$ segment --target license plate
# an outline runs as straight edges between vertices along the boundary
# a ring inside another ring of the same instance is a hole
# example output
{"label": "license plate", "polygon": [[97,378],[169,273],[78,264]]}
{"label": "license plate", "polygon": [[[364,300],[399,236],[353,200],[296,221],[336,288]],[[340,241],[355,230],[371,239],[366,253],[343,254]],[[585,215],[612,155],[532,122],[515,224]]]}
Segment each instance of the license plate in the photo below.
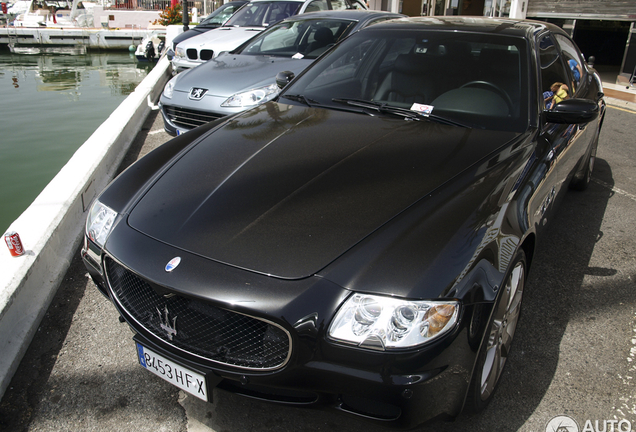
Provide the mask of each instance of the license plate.
{"label": "license plate", "polygon": [[158,376],[190,394],[207,402],[208,400],[207,388],[205,376],[172,361],[137,343],[136,342],[138,358],[140,365]]}

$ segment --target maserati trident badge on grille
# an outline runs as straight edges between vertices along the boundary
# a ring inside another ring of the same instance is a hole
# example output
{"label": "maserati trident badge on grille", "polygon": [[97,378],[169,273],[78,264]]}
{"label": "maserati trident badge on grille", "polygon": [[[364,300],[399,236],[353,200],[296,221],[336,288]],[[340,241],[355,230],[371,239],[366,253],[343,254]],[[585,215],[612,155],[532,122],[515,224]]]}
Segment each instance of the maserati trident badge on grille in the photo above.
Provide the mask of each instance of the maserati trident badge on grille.
{"label": "maserati trident badge on grille", "polygon": [[157,307],[156,310],[159,316],[160,324],[161,329],[165,331],[167,336],[171,342],[173,338],[177,334],[176,325],[177,316],[175,316],[170,320],[169,312],[167,306],[164,306],[163,314]]}
{"label": "maserati trident badge on grille", "polygon": [[181,259],[180,257],[176,257],[172,259],[166,264],[165,269],[166,272],[172,272],[180,263]]}
{"label": "maserati trident badge on grille", "polygon": [[206,93],[208,89],[198,88],[192,88],[189,95],[189,99],[194,100],[201,100]]}

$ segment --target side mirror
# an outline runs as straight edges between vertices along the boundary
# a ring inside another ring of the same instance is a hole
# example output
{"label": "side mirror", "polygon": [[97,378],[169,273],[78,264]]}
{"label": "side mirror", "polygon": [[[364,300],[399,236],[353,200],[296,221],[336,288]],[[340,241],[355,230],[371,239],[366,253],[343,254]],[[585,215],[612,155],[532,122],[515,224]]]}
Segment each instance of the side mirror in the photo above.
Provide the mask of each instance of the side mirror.
{"label": "side mirror", "polygon": [[287,86],[291,80],[295,77],[294,73],[290,71],[282,71],[284,72],[279,72],[276,76],[276,83],[279,88],[282,89]]}
{"label": "side mirror", "polygon": [[585,99],[567,99],[557,104],[553,109],[544,111],[545,115],[546,121],[551,123],[566,124],[580,124],[589,122],[597,118],[599,114],[599,107],[596,101]]}
{"label": "side mirror", "polygon": [[173,59],[175,54],[173,50],[170,48],[169,48],[166,53],[166,57],[167,57],[169,61],[173,61],[171,60]]}

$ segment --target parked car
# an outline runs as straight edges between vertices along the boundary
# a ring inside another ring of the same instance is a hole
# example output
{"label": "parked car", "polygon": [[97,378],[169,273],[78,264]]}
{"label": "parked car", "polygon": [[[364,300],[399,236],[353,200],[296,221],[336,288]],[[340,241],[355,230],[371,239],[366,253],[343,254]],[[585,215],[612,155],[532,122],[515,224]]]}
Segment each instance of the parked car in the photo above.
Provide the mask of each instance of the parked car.
{"label": "parked car", "polygon": [[269,26],[291,16],[307,12],[312,12],[324,10],[355,9],[366,9],[365,5],[359,0],[253,0],[246,5],[221,27],[191,38],[177,45],[172,61],[173,69],[178,72],[194,67],[213,58],[222,52],[233,50]]}
{"label": "parked car", "polygon": [[372,24],[403,16],[395,13],[361,10],[320,11],[294,16],[279,23],[259,34],[232,52],[223,54],[197,67],[178,74],[166,85],[160,101],[165,130],[172,135],[182,133],[215,119],[239,112],[272,99],[278,94],[279,90],[275,80],[276,74],[282,70],[288,70],[298,74],[313,62],[320,54],[351,33]]}
{"label": "parked car", "polygon": [[[329,407],[390,425],[411,426],[438,416],[457,416],[463,408],[478,412],[491,401],[511,348],[527,280],[539,243],[546,241],[546,228],[567,188],[584,189],[590,180],[605,111],[601,80],[566,33],[552,24],[508,19],[439,17],[390,20],[359,30],[334,47],[287,85],[276,100],[199,127],[166,143],[126,170],[99,195],[88,215],[82,256],[94,281],[134,331],[136,354],[142,367],[205,401],[216,387],[251,397],[293,405]],[[556,82],[567,87],[563,100],[547,109],[543,93]],[[278,80],[283,86],[291,74],[281,73]]]}
{"label": "parked car", "polygon": [[237,0],[226,3],[222,5],[202,20],[199,24],[180,34],[173,38],[172,42],[173,46],[173,50],[176,50],[176,46],[181,42],[221,26],[248,1],[246,0]]}

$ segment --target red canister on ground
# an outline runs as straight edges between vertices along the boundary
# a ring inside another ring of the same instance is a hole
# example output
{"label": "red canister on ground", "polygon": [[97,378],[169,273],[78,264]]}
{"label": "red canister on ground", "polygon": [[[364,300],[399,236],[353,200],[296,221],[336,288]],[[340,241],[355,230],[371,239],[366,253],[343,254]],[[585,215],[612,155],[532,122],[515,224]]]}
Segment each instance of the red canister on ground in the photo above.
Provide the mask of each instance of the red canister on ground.
{"label": "red canister on ground", "polygon": [[12,256],[16,257],[24,254],[24,248],[22,244],[21,240],[17,232],[13,231],[11,232],[7,232],[4,236],[5,241],[10,252]]}

